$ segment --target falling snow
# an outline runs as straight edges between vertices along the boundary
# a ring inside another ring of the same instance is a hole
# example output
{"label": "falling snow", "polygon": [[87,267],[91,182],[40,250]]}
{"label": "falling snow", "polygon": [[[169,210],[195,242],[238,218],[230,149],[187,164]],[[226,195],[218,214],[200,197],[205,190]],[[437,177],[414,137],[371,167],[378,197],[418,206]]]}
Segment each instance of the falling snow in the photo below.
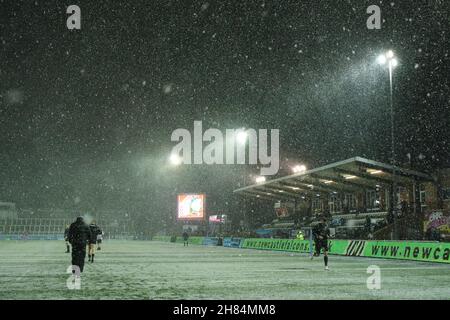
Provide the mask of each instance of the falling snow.
{"label": "falling snow", "polygon": [[[368,30],[366,24],[367,14],[365,1],[347,0],[344,5],[334,1],[321,1],[319,6],[302,1],[243,1],[236,5],[220,1],[191,3],[158,0],[145,5],[139,1],[80,4],[83,16],[81,30],[66,30],[66,3],[33,1],[28,4],[2,1],[0,80],[0,200],[15,202],[20,209],[59,208],[72,212],[89,212],[109,210],[122,217],[126,212],[131,221],[145,221],[160,231],[171,223],[176,206],[173,196],[183,192],[208,192],[208,211],[235,214],[236,224],[244,218],[242,203],[232,194],[234,189],[249,182],[260,171],[257,165],[216,166],[198,165],[172,168],[166,163],[173,144],[170,133],[179,128],[192,130],[194,120],[202,120],[206,128],[231,129],[235,128],[280,129],[281,170],[273,178],[289,174],[292,163],[299,162],[315,167],[355,156],[390,162],[389,69],[376,63],[378,55],[389,49],[394,51],[399,63],[393,74],[393,86],[398,163],[426,172],[450,166],[449,25],[449,12],[443,1],[433,0],[422,6],[413,6],[407,1],[378,1],[382,14],[382,29]],[[263,205],[249,216],[255,227],[273,219],[273,210]]]}

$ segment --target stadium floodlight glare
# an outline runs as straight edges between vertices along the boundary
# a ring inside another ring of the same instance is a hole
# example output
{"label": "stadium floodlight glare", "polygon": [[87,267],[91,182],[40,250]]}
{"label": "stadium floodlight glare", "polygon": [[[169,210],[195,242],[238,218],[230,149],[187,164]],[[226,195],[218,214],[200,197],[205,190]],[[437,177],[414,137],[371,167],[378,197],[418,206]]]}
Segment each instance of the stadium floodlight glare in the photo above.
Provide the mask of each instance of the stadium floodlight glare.
{"label": "stadium floodlight glare", "polygon": [[181,164],[182,162],[182,160],[180,156],[174,153],[170,155],[169,160],[172,165],[177,166]]}
{"label": "stadium floodlight glare", "polygon": [[383,55],[380,55],[377,59],[378,63],[381,65],[385,64],[387,61],[386,57],[383,53]]}
{"label": "stadium floodlight glare", "polygon": [[390,69],[391,68],[396,67],[398,64],[398,60],[395,58],[393,57],[395,56],[393,51],[391,49],[384,54],[380,54],[382,55],[378,56],[377,61],[380,65],[383,65],[387,63],[388,61]]}
{"label": "stadium floodlight glare", "polygon": [[392,50],[390,50],[386,53],[386,57],[389,59],[392,59],[394,56],[394,54]]}
{"label": "stadium floodlight glare", "polygon": [[396,67],[398,64],[398,60],[394,58],[394,59],[391,60],[392,67]]}
{"label": "stadium floodlight glare", "polygon": [[293,167],[292,170],[295,173],[303,172],[306,171],[306,166],[304,165],[297,165]]}
{"label": "stadium floodlight glare", "polygon": [[236,136],[236,140],[241,144],[245,144],[247,140],[248,136],[248,133],[245,131],[239,131]]}
{"label": "stadium floodlight glare", "polygon": [[264,176],[260,176],[255,178],[256,183],[262,183],[266,181],[266,178]]}

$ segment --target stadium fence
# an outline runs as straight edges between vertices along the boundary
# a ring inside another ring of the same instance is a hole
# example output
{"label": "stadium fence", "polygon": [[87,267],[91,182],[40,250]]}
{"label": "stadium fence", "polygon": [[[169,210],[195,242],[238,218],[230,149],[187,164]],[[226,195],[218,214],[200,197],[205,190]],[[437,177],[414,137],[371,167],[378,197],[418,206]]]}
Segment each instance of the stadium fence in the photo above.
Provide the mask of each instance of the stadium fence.
{"label": "stadium fence", "polygon": [[[74,222],[74,219],[64,218],[8,218],[4,219],[0,219],[0,239],[6,239],[17,240],[21,239],[36,240],[59,240],[64,238],[64,233],[66,226]],[[136,238],[133,226],[129,220],[114,220],[98,219],[97,223],[104,233],[104,239],[116,239],[127,240]]]}

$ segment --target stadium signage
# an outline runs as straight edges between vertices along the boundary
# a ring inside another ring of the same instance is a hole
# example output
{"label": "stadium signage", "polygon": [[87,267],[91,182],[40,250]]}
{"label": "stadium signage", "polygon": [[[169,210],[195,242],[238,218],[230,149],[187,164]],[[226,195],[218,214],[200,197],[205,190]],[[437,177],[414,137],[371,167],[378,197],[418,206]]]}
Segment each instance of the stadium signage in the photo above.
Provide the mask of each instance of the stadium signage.
{"label": "stadium signage", "polygon": [[350,256],[361,256],[361,255],[363,252],[365,247],[366,241],[356,240],[350,240],[346,249],[345,255]]}
{"label": "stadium signage", "polygon": [[309,246],[310,244],[308,240],[300,240],[278,239],[244,239],[242,246],[244,248],[259,249],[268,250],[289,251],[298,252],[309,252]]}
{"label": "stadium signage", "polygon": [[[352,256],[356,256],[378,258],[384,258],[433,262],[446,263],[450,263],[450,243],[427,242],[409,241],[376,241],[354,240],[332,240],[329,245],[330,249],[330,254]],[[241,248],[299,252],[310,253],[310,244],[309,240],[284,239],[246,239],[242,241]]]}
{"label": "stadium signage", "polygon": [[[376,241],[354,240],[331,240],[329,244],[330,254],[352,256],[395,259],[445,263],[450,263],[450,243],[407,241]],[[233,239],[236,241],[232,246],[232,238],[229,238],[223,243],[230,247],[238,247],[252,249],[282,251],[308,253],[310,252],[310,240],[285,239],[260,239],[262,238]],[[211,242],[211,238],[206,238],[198,237],[194,243],[207,245],[216,244]],[[154,237],[154,240],[164,241],[168,241],[167,237]]]}
{"label": "stadium signage", "polygon": [[[188,129],[179,128],[173,131],[171,135],[171,141],[179,143],[172,148],[171,155],[177,157],[182,156],[178,161],[184,164],[246,164],[246,148],[248,145],[248,164],[255,164],[268,165],[267,167],[261,166],[261,175],[273,175],[277,173],[279,169],[279,129],[270,129],[270,156],[268,152],[268,129],[259,129],[258,132],[254,129],[226,129],[225,136],[219,129],[209,128],[203,134],[202,121],[194,121],[194,127],[193,136]],[[204,142],[210,143],[203,148]],[[192,159],[192,144],[193,146],[193,162]]]}
{"label": "stadium signage", "polygon": [[393,241],[369,241],[364,251],[363,256],[385,258],[409,260],[421,261],[438,262],[450,263],[450,243],[426,242]]}
{"label": "stadium signage", "polygon": [[205,194],[179,194],[177,197],[178,207],[177,220],[183,220],[187,221],[192,220],[203,220],[205,216]]}
{"label": "stadium signage", "polygon": [[450,213],[446,210],[442,209],[440,210],[434,210],[427,214],[427,218],[424,222],[424,227],[425,231],[438,230],[439,230],[440,234],[443,235],[449,235],[450,233]]}
{"label": "stadium signage", "polygon": [[233,247],[237,248],[241,247],[242,243],[244,239],[239,238],[235,238],[226,237],[223,241],[223,246],[226,247]]}

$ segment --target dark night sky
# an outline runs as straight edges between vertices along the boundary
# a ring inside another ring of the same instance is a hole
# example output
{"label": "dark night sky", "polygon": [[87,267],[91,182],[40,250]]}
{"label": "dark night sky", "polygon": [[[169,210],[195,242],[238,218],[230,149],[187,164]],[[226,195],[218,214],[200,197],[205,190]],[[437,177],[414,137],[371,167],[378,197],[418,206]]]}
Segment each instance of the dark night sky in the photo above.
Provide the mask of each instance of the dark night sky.
{"label": "dark night sky", "polygon": [[[449,20],[450,13],[448,1],[229,1],[13,1],[0,0],[0,200],[17,202],[21,207],[54,207],[86,209],[115,208],[130,210],[149,210],[163,214],[173,210],[176,192],[205,191],[208,195],[208,207],[212,213],[233,210],[235,201],[230,192],[250,174],[257,174],[257,168],[244,166],[185,166],[174,169],[167,166],[167,157],[172,145],[169,134],[176,128],[193,129],[193,120],[203,120],[204,128],[280,128],[280,149],[283,166],[299,161],[313,167],[359,155],[381,161],[389,161],[389,132],[388,75],[386,69],[375,64],[376,56],[388,49],[393,49],[401,62],[394,74],[398,159],[405,163],[407,152],[423,159],[414,164],[416,168],[427,171],[450,165]],[[71,4],[80,5],[83,25],[78,32],[66,29],[66,7]],[[384,21],[381,30],[368,30],[366,8],[372,4],[380,5]]]}

